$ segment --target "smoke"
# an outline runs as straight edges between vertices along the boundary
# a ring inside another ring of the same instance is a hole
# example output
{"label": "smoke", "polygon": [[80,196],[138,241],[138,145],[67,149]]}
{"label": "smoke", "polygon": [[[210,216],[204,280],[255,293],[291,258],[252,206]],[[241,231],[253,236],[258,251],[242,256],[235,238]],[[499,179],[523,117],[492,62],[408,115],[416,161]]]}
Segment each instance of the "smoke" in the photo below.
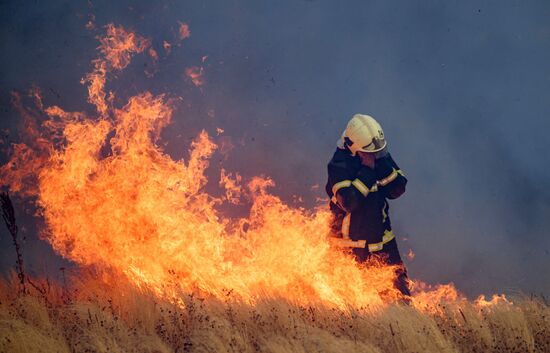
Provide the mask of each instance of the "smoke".
{"label": "smoke", "polygon": [[[469,295],[503,291],[550,292],[550,274],[540,271],[550,263],[550,241],[546,238],[550,205],[547,131],[550,126],[543,114],[548,113],[550,26],[546,20],[550,5],[542,1],[520,6],[514,2],[463,2],[455,3],[425,2],[421,5],[404,2],[349,2],[344,6],[324,1],[284,2],[274,7],[254,1],[186,4],[167,2],[51,2],[44,4],[2,3],[0,12],[1,34],[0,128],[5,141],[14,142],[18,117],[9,100],[10,90],[27,91],[32,84],[41,88],[46,103],[80,111],[86,105],[86,87],[79,83],[92,66],[98,44],[96,38],[110,22],[123,25],[150,39],[158,58],[139,55],[116,81],[107,83],[119,93],[119,101],[144,90],[181,97],[171,127],[162,134],[166,149],[175,158],[184,157],[190,141],[203,127],[214,134],[217,127],[224,129],[222,136],[231,149],[212,163],[247,177],[262,174],[271,176],[277,185],[275,192],[290,202],[301,195],[304,207],[313,207],[323,194],[327,164],[337,139],[349,117],[358,112],[373,114],[383,124],[394,158],[410,179],[408,191],[401,199],[391,202],[391,215],[403,255],[411,247],[417,256],[408,263],[411,276],[430,282],[452,281]],[[57,267],[60,260],[36,239],[35,225],[27,216],[19,222],[28,223],[26,261],[38,271]],[[12,250],[3,229],[0,238],[2,269],[11,267]],[[203,83],[199,88],[185,76],[187,68],[202,68]],[[190,36],[181,41],[180,24],[187,23]]]}

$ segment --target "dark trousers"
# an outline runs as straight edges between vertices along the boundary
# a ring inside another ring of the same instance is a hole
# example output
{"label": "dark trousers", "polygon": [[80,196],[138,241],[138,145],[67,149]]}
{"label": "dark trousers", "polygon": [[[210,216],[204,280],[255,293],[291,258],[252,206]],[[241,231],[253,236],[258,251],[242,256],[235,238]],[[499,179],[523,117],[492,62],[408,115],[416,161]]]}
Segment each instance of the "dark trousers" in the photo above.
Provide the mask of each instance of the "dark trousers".
{"label": "dark trousers", "polygon": [[396,276],[394,283],[395,288],[399,290],[404,296],[410,296],[407,271],[400,256],[396,240],[392,239],[391,241],[385,244],[382,250],[372,253],[367,249],[354,248],[353,253],[356,259],[359,263],[363,263],[373,261],[381,262],[388,265],[397,265]]}

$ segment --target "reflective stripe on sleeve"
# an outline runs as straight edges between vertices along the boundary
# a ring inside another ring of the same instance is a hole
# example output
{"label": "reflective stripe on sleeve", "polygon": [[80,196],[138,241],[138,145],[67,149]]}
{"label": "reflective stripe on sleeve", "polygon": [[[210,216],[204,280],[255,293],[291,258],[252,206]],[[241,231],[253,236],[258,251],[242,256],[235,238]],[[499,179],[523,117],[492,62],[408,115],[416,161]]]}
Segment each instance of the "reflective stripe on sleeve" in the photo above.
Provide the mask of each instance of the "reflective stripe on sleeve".
{"label": "reflective stripe on sleeve", "polygon": [[344,180],[334,184],[332,188],[333,195],[331,201],[335,204],[337,204],[337,200],[336,195],[339,190],[345,187],[349,187],[352,185],[365,197],[371,192],[377,192],[378,188],[376,184],[370,189],[359,179],[356,179],[352,181],[348,180]]}
{"label": "reflective stripe on sleeve", "polygon": [[354,186],[355,186],[358,191],[360,191],[361,194],[366,197],[370,192],[376,192],[378,189],[377,185],[375,184],[369,189],[360,179],[356,179],[350,183]]}
{"label": "reflective stripe on sleeve", "polygon": [[400,174],[398,170],[393,169],[391,173],[386,177],[381,180],[380,179],[377,183],[382,186],[385,186],[395,180]]}
{"label": "reflective stripe on sleeve", "polygon": [[344,180],[334,184],[332,188],[333,195],[331,199],[332,202],[336,205],[338,205],[338,200],[336,195],[339,190],[345,187],[350,187],[352,182],[349,180]]}
{"label": "reflective stripe on sleeve", "polygon": [[356,179],[351,182],[356,188],[356,189],[360,191],[362,195],[366,197],[370,191],[368,187],[360,180],[358,179]]}
{"label": "reflective stripe on sleeve", "polygon": [[332,188],[333,196],[336,196],[337,191],[341,189],[341,188],[348,187],[350,186],[352,182],[349,180],[344,180],[334,184]]}

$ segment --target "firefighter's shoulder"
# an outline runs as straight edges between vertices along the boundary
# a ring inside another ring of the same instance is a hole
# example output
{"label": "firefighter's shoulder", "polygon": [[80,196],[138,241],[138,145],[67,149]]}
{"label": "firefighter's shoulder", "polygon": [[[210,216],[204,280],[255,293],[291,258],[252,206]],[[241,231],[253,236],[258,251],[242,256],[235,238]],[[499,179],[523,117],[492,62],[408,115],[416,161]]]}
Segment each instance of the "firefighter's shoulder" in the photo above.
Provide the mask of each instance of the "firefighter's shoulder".
{"label": "firefighter's shoulder", "polygon": [[328,164],[329,173],[332,170],[345,169],[343,170],[353,169],[356,165],[358,161],[347,151],[345,149],[337,148]]}

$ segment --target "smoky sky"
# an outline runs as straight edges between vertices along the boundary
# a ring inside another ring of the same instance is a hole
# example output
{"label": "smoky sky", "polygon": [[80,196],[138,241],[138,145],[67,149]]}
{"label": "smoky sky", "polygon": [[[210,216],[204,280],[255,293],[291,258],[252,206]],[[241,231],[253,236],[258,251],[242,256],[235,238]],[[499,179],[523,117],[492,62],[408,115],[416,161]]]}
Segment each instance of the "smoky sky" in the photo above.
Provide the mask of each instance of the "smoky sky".
{"label": "smoky sky", "polygon": [[[391,217],[402,254],[414,250],[414,260],[405,259],[411,276],[433,284],[453,282],[468,295],[497,292],[550,293],[550,243],[547,230],[550,225],[550,119],[550,2],[542,1],[311,1],[36,1],[2,1],[0,7],[0,94],[2,136],[5,144],[15,142],[19,118],[10,102],[10,91],[24,92],[34,86],[41,88],[45,105],[58,105],[70,111],[95,111],[86,101],[86,88],[79,81],[91,68],[91,60],[97,56],[98,39],[107,23],[119,24],[150,39],[160,58],[156,64],[145,54],[138,55],[126,70],[109,78],[108,89],[117,92],[116,106],[122,106],[128,97],[147,90],[157,94],[165,93],[178,102],[171,126],[163,134],[161,143],[173,158],[185,158],[190,140],[203,128],[215,136],[218,127],[225,131],[218,139],[231,149],[215,155],[211,164],[247,176],[268,175],[277,183],[272,191],[290,203],[310,209],[323,194],[327,164],[348,118],[359,112],[374,115],[384,127],[391,154],[410,180],[406,194],[390,203]],[[57,257],[46,242],[37,239],[37,221],[29,207],[19,200],[16,204],[25,237],[25,261],[33,273],[40,274],[69,264]],[[5,273],[15,261],[8,232],[0,229],[0,267]],[[199,90],[184,75],[185,67],[203,66],[205,83]],[[179,23],[188,23],[192,35],[166,54],[162,42],[176,43]],[[95,28],[84,27],[89,20]]]}

